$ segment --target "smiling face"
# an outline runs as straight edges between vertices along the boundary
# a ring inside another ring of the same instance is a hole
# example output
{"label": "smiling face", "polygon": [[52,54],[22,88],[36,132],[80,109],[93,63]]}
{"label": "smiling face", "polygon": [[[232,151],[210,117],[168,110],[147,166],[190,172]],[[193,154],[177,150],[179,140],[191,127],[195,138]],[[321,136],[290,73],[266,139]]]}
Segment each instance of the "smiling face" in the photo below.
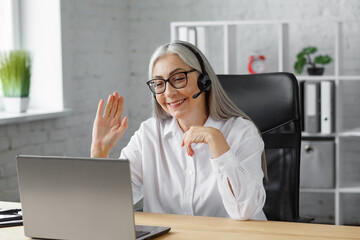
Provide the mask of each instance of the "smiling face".
{"label": "smiling face", "polygon": [[[200,91],[197,84],[199,73],[196,71],[187,74],[188,82],[184,88],[178,89],[173,88],[169,83],[166,83],[166,89],[164,93],[160,94],[156,94],[157,101],[166,112],[179,121],[180,127],[184,124],[187,126],[204,124],[207,118],[205,95],[204,93],[200,94],[197,98],[193,99],[192,96]],[[168,54],[161,57],[155,62],[152,74],[153,79],[167,79],[172,75],[178,72],[182,72],[192,70],[192,68],[185,63],[177,54]]]}

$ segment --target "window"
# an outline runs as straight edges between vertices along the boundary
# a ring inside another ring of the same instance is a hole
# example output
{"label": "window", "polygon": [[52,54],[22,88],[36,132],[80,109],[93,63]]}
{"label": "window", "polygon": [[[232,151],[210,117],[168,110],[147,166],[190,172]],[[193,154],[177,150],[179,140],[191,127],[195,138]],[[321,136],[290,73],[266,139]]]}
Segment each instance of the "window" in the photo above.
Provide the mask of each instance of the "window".
{"label": "window", "polygon": [[0,51],[8,50],[12,48],[12,25],[11,20],[12,16],[11,11],[11,1],[9,0],[0,0]]}
{"label": "window", "polygon": [[[18,13],[18,0],[0,0],[0,52],[7,51],[11,49],[18,47],[19,31],[18,22],[19,24]],[[0,97],[4,95],[1,90],[1,81],[0,84]],[[4,108],[0,102],[0,104],[0,111]]]}
{"label": "window", "polygon": [[18,0],[0,0],[0,51],[5,51],[10,49],[17,48],[19,44],[19,21],[18,12],[19,14]]}
{"label": "window", "polygon": [[[32,58],[32,68],[29,110],[27,115],[32,115],[34,111],[46,115],[50,112],[64,112],[63,93],[62,59],[61,38],[61,23],[60,0],[53,0],[49,1],[39,0],[29,0],[25,1],[15,0],[0,0],[0,51],[21,48],[30,51]],[[2,114],[3,111],[2,92],[0,87],[0,122],[7,117]],[[14,120],[14,119],[5,121],[5,124]]]}

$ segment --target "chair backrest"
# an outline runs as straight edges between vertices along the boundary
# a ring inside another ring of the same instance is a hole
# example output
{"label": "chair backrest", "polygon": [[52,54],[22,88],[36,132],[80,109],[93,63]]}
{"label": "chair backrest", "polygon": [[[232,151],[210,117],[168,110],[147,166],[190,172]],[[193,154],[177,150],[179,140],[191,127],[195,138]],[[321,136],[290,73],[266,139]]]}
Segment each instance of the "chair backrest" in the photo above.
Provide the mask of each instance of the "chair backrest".
{"label": "chair backrest", "polygon": [[296,77],[290,73],[267,73],[265,74],[241,75],[218,75],[220,81],[225,91],[231,100],[253,120],[260,130],[265,144],[265,151],[267,163],[268,181],[264,180],[264,184],[267,196],[265,205],[263,210],[269,220],[288,221],[296,221],[299,217],[299,183],[300,161],[301,129],[301,118],[299,102],[298,83]]}

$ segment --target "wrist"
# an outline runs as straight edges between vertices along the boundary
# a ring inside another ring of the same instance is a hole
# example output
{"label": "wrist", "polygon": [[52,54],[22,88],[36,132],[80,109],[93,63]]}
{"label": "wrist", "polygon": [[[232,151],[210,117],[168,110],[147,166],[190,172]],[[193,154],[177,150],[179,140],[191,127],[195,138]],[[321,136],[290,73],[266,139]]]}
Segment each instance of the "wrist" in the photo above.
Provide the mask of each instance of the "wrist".
{"label": "wrist", "polygon": [[217,158],[219,157],[228,151],[230,148],[224,136],[220,130],[216,129],[214,129],[214,131],[209,136],[209,140],[208,144],[211,152],[211,157],[213,158]]}
{"label": "wrist", "polygon": [[91,147],[91,157],[96,158],[107,158],[109,155],[110,151],[105,149],[100,146],[96,144],[92,144]]}

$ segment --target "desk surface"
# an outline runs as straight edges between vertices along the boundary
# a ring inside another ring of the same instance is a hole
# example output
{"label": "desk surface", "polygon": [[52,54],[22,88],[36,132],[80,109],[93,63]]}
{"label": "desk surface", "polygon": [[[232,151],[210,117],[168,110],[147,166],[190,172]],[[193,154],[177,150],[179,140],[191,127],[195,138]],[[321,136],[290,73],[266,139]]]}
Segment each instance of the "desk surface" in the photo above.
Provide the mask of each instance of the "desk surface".
{"label": "desk surface", "polygon": [[[314,224],[267,221],[236,221],[231,219],[225,218],[190,216],[167,214],[143,213],[135,212],[135,222],[140,225],[171,226],[171,231],[167,234],[155,239],[171,239],[175,240],[179,239],[183,240],[190,239],[254,239],[269,240],[274,239],[279,240],[300,239],[304,240],[313,239],[320,239],[325,240],[340,239],[344,240],[349,239],[360,239],[360,227],[342,226]],[[0,240],[23,240],[30,239],[24,236],[23,227],[18,227],[0,228]],[[19,204],[0,202],[0,207],[4,208],[11,207],[18,207]]]}

